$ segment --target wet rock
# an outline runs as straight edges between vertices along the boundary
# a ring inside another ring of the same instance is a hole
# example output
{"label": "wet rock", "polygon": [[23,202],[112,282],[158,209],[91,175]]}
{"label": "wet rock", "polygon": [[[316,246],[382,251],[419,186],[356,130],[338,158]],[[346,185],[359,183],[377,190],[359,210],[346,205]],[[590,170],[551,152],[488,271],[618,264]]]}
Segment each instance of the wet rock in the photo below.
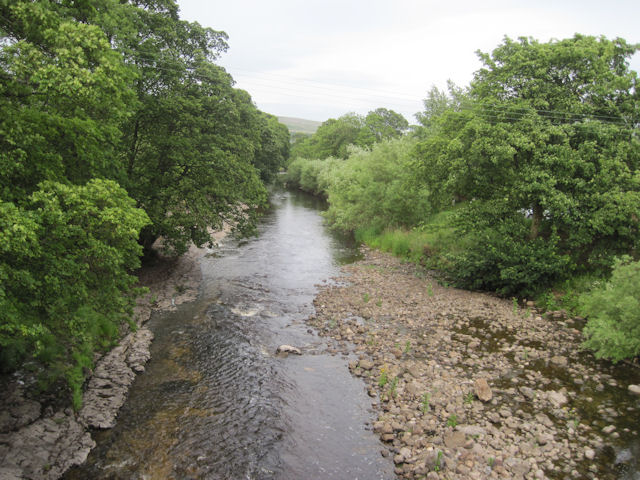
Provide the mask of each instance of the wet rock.
{"label": "wet rock", "polygon": [[302,355],[302,354],[301,350],[296,347],[295,347],[288,345],[280,345],[276,350],[276,354],[289,354]]}
{"label": "wet rock", "polygon": [[613,425],[608,425],[602,429],[602,433],[609,435],[613,433],[616,429],[617,428]]}
{"label": "wet rock", "polygon": [[640,395],[640,385],[629,385],[628,388],[629,392],[634,394],[636,395]]}
{"label": "wet rock", "polygon": [[493,397],[493,394],[490,388],[486,379],[484,378],[477,378],[474,383],[474,390],[476,395],[481,401],[486,402],[490,401]]}

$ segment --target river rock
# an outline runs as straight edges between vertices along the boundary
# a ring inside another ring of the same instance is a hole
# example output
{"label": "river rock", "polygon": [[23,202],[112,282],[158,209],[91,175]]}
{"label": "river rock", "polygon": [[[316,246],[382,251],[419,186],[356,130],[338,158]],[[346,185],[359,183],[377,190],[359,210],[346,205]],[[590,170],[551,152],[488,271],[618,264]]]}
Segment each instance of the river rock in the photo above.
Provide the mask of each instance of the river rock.
{"label": "river rock", "polygon": [[288,345],[280,345],[276,350],[276,354],[291,354],[302,355],[302,354],[301,350],[296,347],[295,347]]}
{"label": "river rock", "polygon": [[553,356],[550,360],[550,362],[554,365],[561,367],[566,367],[568,364],[568,360],[566,357],[562,356]]}
{"label": "river rock", "polygon": [[358,366],[362,369],[367,371],[373,369],[374,365],[375,364],[371,361],[366,359],[363,359],[359,361]]}
{"label": "river rock", "polygon": [[452,432],[445,433],[444,438],[444,442],[447,448],[456,449],[454,448],[459,448],[464,446],[466,441],[466,435],[461,431],[456,431]]}
{"label": "river rock", "polygon": [[640,385],[629,385],[628,388],[629,392],[638,395],[640,395]]}
{"label": "river rock", "polygon": [[549,401],[555,408],[559,408],[566,404],[568,401],[567,397],[562,392],[558,391],[551,391],[547,393],[547,397]]}
{"label": "river rock", "polygon": [[612,433],[616,430],[616,427],[613,425],[608,425],[602,429],[602,432],[607,435],[611,434]]}
{"label": "river rock", "polygon": [[493,398],[493,394],[490,388],[486,379],[484,378],[477,378],[474,383],[474,387],[475,393],[480,400],[484,402],[488,402]]}

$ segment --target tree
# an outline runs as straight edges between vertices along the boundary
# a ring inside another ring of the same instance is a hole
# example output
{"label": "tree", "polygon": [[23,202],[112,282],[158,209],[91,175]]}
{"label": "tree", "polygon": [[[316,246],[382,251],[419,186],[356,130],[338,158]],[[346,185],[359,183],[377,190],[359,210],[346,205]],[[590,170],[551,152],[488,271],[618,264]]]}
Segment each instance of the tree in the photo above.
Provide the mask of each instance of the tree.
{"label": "tree", "polygon": [[[484,269],[484,287],[515,290],[565,274],[570,264],[577,268],[608,268],[615,254],[633,251],[638,248],[640,208],[639,144],[637,139],[638,111],[637,74],[628,69],[628,58],[639,48],[620,39],[613,40],[577,35],[570,39],[540,43],[532,39],[506,40],[490,54],[478,53],[485,66],[476,73],[470,89],[471,103],[456,111],[451,108],[437,118],[436,134],[422,142],[417,150],[423,176],[453,197],[474,199],[475,221],[468,216],[465,231],[476,230],[478,252],[495,251],[500,261],[492,260],[493,267],[482,261],[462,262],[469,278],[478,278],[475,267]],[[518,250],[514,245],[526,245]]]}
{"label": "tree", "polygon": [[98,27],[77,22],[60,16],[45,2],[17,2],[1,11],[6,45],[0,51],[0,197],[6,201],[20,202],[31,194],[40,182],[46,180],[67,181],[80,184],[94,177],[117,178],[122,174],[122,163],[116,155],[120,134],[120,125],[129,113],[128,104],[134,99],[130,84],[133,77],[132,71],[125,66],[120,55],[112,49],[104,34]]}
{"label": "tree", "polygon": [[272,181],[279,170],[285,166],[289,157],[290,145],[290,134],[288,129],[284,124],[280,123],[275,116],[260,112],[258,120],[259,124],[260,140],[254,156],[253,164],[259,172],[262,180],[267,183]]}
{"label": "tree", "polygon": [[409,127],[409,123],[401,114],[385,108],[379,108],[369,112],[364,119],[364,126],[373,135],[375,143],[400,137]]}
{"label": "tree", "polygon": [[0,367],[4,370],[20,367],[25,360],[37,359],[43,367],[43,381],[50,383],[64,376],[72,390],[76,407],[80,406],[84,369],[92,367],[94,350],[104,350],[118,339],[122,323],[129,321],[137,291],[133,286],[137,279],[128,272],[138,267],[141,248],[137,241],[140,230],[149,220],[144,212],[136,208],[133,200],[114,181],[94,179],[82,187],[54,182],[44,182],[20,207],[7,201],[0,204]]}

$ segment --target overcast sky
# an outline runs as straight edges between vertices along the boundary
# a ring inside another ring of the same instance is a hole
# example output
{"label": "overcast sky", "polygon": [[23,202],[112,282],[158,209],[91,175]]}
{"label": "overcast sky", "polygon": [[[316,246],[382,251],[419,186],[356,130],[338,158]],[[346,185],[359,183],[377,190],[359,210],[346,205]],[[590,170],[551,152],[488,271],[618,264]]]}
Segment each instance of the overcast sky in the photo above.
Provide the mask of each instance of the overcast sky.
{"label": "overcast sky", "polygon": [[[559,0],[496,1],[364,0],[178,0],[182,18],[228,33],[230,49],[218,61],[235,79],[238,87],[247,90],[261,110],[280,116],[291,116],[323,121],[350,112],[365,113],[378,107],[392,108],[414,123],[414,114],[422,109],[422,100],[432,85],[443,88],[448,78],[462,86],[468,85],[474,72],[481,66],[474,51],[491,52],[505,37],[531,36],[541,41],[571,37],[576,33],[621,37],[630,42],[640,42],[640,1],[596,0],[567,1]],[[640,71],[640,57],[637,53],[631,64],[633,70]]]}

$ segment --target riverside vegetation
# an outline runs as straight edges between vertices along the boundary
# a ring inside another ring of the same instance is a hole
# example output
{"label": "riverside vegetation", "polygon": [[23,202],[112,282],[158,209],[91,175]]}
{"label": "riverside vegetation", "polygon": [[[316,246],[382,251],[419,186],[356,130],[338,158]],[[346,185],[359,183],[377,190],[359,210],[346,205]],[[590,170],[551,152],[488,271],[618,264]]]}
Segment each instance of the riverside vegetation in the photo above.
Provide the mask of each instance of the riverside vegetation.
{"label": "riverside vegetation", "polygon": [[637,258],[640,239],[640,164],[638,76],[629,67],[628,60],[640,47],[621,40],[577,35],[568,39],[541,43],[531,38],[506,39],[491,53],[478,53],[484,65],[465,89],[450,84],[447,93],[433,87],[424,102],[424,111],[416,115],[420,125],[409,129],[390,112],[374,111],[365,118],[352,114],[325,122],[314,135],[293,145],[287,181],[306,191],[325,196],[330,204],[325,219],[336,229],[355,233],[356,239],[414,261],[440,272],[440,281],[465,288],[493,291],[507,297],[536,298],[538,306],[556,309],[563,307],[588,316],[584,345],[594,350],[596,356],[617,361],[640,355],[640,265]]}
{"label": "riverside vegetation", "polygon": [[227,34],[180,19],[175,0],[74,2],[0,1],[0,370],[5,374],[21,369],[38,377],[37,390],[59,392],[58,398],[72,398],[75,409],[81,406],[83,384],[100,352],[109,350],[135,322],[130,319],[137,294],[133,272],[140,264],[140,258],[160,236],[168,253],[182,254],[192,242],[200,246],[210,241],[210,230],[220,230],[224,222],[233,225],[239,233],[250,234],[266,197],[264,182],[271,180],[285,162],[289,148],[289,130],[274,117],[257,110],[247,92],[233,88],[233,78],[214,62],[227,47]]}

